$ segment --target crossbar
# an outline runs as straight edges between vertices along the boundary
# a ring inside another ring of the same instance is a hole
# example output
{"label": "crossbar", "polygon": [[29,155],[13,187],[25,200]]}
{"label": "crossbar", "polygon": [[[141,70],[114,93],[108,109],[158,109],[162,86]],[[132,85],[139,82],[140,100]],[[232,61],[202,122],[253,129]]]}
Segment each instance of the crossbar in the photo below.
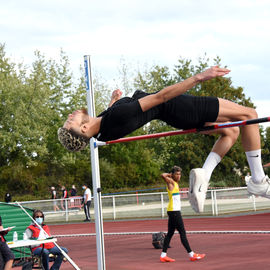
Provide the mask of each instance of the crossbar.
{"label": "crossbar", "polygon": [[248,125],[256,124],[270,121],[270,117],[265,117],[263,118],[259,118],[240,121],[224,123],[220,124],[216,124],[209,126],[205,126],[200,128],[196,128],[184,130],[180,130],[150,134],[128,137],[110,141],[104,142],[98,141],[100,142],[96,142],[96,146],[102,146],[111,144],[127,142],[148,139],[172,136],[185,134],[202,132],[225,128]]}

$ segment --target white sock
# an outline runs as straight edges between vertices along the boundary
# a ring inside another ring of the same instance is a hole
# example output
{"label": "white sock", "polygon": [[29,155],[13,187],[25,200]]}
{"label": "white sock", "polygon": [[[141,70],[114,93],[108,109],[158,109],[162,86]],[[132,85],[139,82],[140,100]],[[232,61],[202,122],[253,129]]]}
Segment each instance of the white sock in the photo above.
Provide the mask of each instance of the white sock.
{"label": "white sock", "polygon": [[208,182],[209,181],[211,177],[211,175],[216,166],[218,165],[221,160],[221,158],[218,154],[214,152],[210,152],[202,168],[205,169],[206,174],[206,178]]}
{"label": "white sock", "polygon": [[161,256],[162,258],[166,257],[167,253],[163,252],[162,251]]}
{"label": "white sock", "polygon": [[258,184],[261,183],[265,175],[262,165],[261,158],[261,149],[257,149],[259,150],[255,150],[246,152],[246,155],[249,166],[251,173],[252,180],[253,182]]}
{"label": "white sock", "polygon": [[194,256],[194,252],[192,250],[190,253],[189,251],[189,256],[192,257]]}

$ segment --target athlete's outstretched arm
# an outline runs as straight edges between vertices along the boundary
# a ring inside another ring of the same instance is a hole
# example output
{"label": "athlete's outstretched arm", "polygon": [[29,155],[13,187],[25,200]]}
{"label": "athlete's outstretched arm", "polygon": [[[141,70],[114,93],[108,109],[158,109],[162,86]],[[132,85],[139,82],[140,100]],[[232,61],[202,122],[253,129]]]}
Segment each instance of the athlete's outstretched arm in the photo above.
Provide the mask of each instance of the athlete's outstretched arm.
{"label": "athlete's outstretched arm", "polygon": [[158,92],[158,93],[141,98],[139,101],[142,111],[146,111],[153,107],[154,107],[171,99],[184,93],[199,83],[203,81],[209,80],[216,77],[223,76],[229,73],[231,71],[225,68],[220,68],[217,66],[215,66],[208,69],[201,73],[195,75],[187,79],[182,82],[167,87]]}

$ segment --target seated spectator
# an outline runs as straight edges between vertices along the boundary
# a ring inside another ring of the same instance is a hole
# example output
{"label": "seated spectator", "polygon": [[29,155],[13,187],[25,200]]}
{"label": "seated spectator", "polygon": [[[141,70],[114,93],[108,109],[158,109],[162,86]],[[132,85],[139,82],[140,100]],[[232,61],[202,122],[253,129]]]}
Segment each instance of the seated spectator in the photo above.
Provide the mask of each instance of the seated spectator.
{"label": "seated spectator", "polygon": [[[60,269],[60,267],[64,257],[60,249],[52,242],[48,243],[42,244],[41,245],[31,246],[32,251],[34,255],[41,255],[42,259],[42,264],[44,268],[44,270],[56,270]],[[33,223],[29,226],[27,227],[26,232],[25,230],[28,239],[44,239],[48,237],[49,236],[51,236],[50,231],[48,226],[44,224],[44,215],[42,211],[40,210],[35,210],[33,214],[33,218],[39,225],[39,226],[35,223]],[[56,258],[51,268],[49,268],[49,254],[57,255],[56,256]],[[61,248],[62,250],[67,253],[68,252],[66,248],[62,247]],[[44,230],[41,230],[41,226],[42,228]]]}
{"label": "seated spectator", "polygon": [[3,230],[1,215],[0,217],[0,269],[9,270],[12,268],[13,261],[14,259],[14,255],[6,243],[6,241],[4,237],[11,229],[9,227],[8,230]]}

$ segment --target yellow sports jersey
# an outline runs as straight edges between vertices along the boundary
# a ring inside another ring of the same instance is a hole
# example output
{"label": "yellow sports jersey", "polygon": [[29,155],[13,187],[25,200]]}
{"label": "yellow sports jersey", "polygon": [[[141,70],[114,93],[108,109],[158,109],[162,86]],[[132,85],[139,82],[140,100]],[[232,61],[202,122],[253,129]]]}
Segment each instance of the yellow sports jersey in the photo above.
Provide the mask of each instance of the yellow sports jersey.
{"label": "yellow sports jersey", "polygon": [[181,209],[181,202],[180,195],[179,186],[177,182],[174,182],[174,187],[172,191],[169,190],[167,186],[167,190],[169,198],[169,205],[168,203],[167,211],[180,211]]}

